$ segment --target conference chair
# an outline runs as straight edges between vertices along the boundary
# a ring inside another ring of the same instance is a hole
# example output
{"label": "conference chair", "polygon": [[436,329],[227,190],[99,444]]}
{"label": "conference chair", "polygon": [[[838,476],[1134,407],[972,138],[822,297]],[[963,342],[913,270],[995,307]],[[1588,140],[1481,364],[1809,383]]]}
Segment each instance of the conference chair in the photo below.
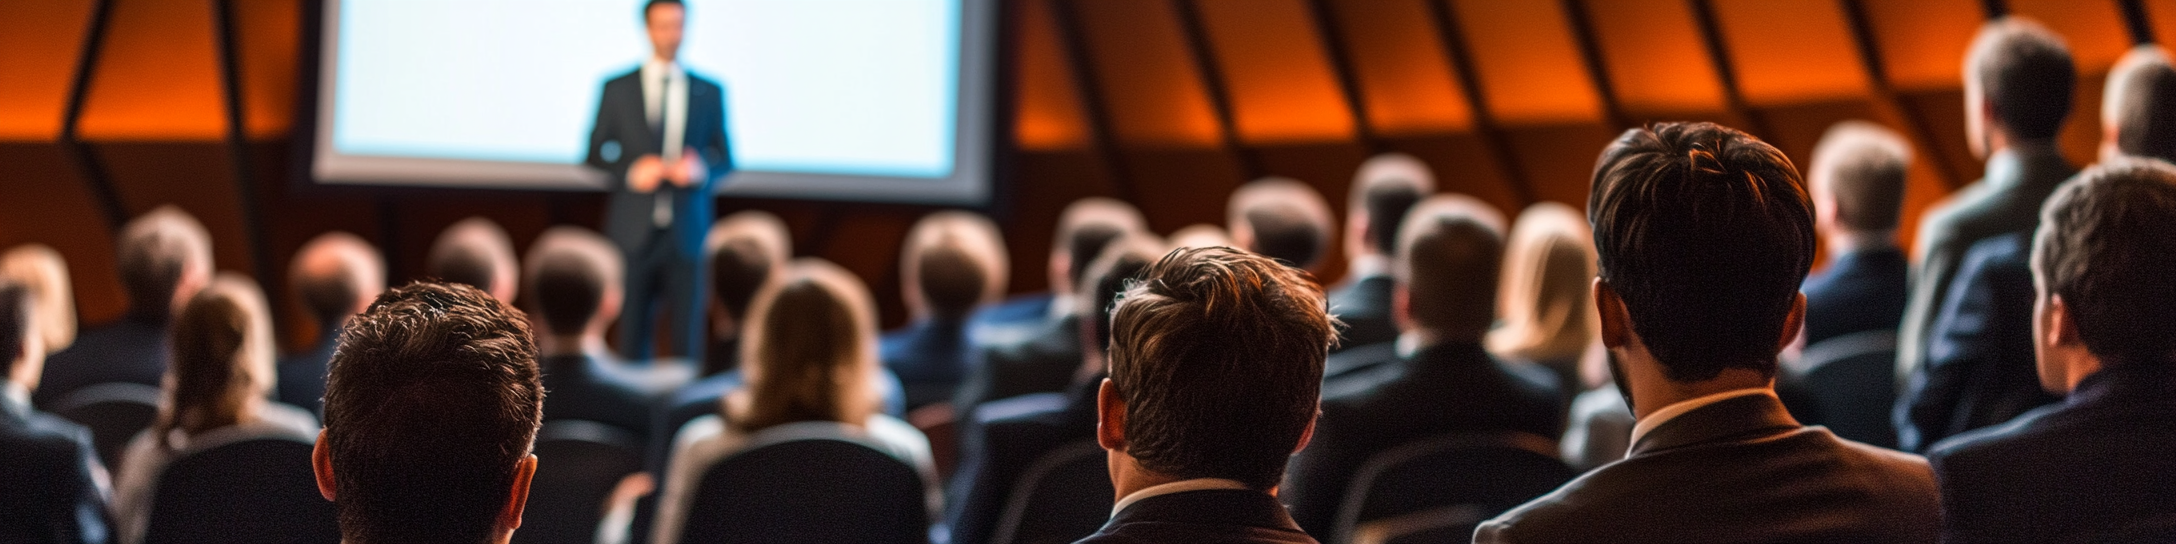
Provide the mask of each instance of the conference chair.
{"label": "conference chair", "polygon": [[162,395],[159,388],[137,383],[116,382],[91,385],[66,394],[56,403],[52,412],[89,429],[100,461],[110,470],[118,468],[128,444],[134,437],[153,423],[157,416]]}
{"label": "conference chair", "polygon": [[1801,420],[1824,425],[1839,437],[1885,448],[1897,447],[1897,436],[1891,416],[1896,401],[1895,368],[1897,337],[1896,332],[1883,330],[1854,333],[1827,339],[1806,348],[1798,360],[1783,367],[1811,399],[1792,409],[1793,413],[1808,412]]}
{"label": "conference chair", "polygon": [[688,544],[853,542],[872,544],[928,542],[929,517],[923,480],[911,465],[881,451],[879,446],[861,437],[842,435],[832,423],[796,423],[765,429],[750,437],[747,449],[723,459],[706,471],[697,486],[679,542]]}
{"label": "conference chair", "polygon": [[1089,439],[1065,445],[1041,456],[1025,470],[1015,485],[992,538],[993,544],[1062,544],[1072,542],[1096,532],[1109,517],[1111,498],[1114,494],[1109,475],[1105,452],[1095,440]]}
{"label": "conference chair", "polygon": [[271,437],[238,441],[186,454],[172,461],[159,476],[144,540],[146,544],[220,542],[338,543],[341,539],[334,505],[319,494],[311,464],[313,442],[291,438]]}
{"label": "conference chair", "polygon": [[545,422],[538,431],[534,451],[539,461],[531,486],[522,527],[513,535],[512,542],[522,544],[594,542],[610,496],[622,479],[643,469],[642,442],[632,433],[598,422],[582,420],[555,420]]}
{"label": "conference chair", "polygon": [[1571,480],[1578,473],[1556,458],[1556,446],[1548,439],[1521,433],[1444,435],[1407,444],[1372,456],[1361,468],[1342,503],[1329,542],[1363,544],[1469,541],[1479,523],[1550,491]]}

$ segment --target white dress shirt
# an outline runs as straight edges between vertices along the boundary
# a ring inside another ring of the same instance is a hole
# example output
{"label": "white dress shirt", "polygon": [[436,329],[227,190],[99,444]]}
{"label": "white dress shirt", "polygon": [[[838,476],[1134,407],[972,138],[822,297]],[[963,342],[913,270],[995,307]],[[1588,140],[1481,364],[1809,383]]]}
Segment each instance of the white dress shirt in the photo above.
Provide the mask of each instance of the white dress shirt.
{"label": "white dress shirt", "polygon": [[1250,489],[1244,484],[1235,480],[1216,478],[1197,478],[1161,484],[1138,490],[1125,496],[1116,502],[1112,510],[1113,518],[1125,508],[1139,501],[1157,496],[1193,491],[1210,490],[1241,490]]}
{"label": "white dress shirt", "polygon": [[[641,66],[646,119],[652,128],[662,128],[662,138],[659,143],[660,157],[668,169],[678,163],[683,147],[688,97],[688,78],[683,68],[675,62],[652,57]],[[662,192],[654,200],[653,225],[662,228],[669,226],[673,219],[673,198],[669,192]]]}

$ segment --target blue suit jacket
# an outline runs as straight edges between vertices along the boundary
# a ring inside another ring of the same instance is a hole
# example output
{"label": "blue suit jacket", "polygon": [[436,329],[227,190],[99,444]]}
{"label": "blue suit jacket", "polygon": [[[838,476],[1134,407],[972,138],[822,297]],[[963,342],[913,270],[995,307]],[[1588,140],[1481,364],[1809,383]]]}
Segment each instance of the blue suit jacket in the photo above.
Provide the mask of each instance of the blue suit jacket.
{"label": "blue suit jacket", "polygon": [[1067,392],[1030,394],[983,404],[972,415],[975,424],[961,426],[969,436],[963,437],[962,460],[952,480],[947,515],[953,544],[979,544],[990,541],[1006,505],[1019,498],[1009,496],[1024,472],[1043,455],[1064,445],[1094,437],[1097,422],[1096,395],[1101,378],[1079,383]]}
{"label": "blue suit jacket", "polygon": [[1336,351],[1344,351],[1353,348],[1395,340],[1399,333],[1392,316],[1392,302],[1395,283],[1389,275],[1371,275],[1339,286],[1327,294],[1330,309],[1344,325]]}
{"label": "blue suit jacket", "polygon": [[281,359],[277,366],[278,385],[276,395],[278,401],[304,409],[322,418],[322,401],[325,391],[329,363],[338,345],[339,329],[327,330],[320,342],[306,351],[293,354]]}
{"label": "blue suit jacket", "polygon": [[1901,450],[1923,451],[1941,439],[1978,428],[1997,424],[2060,399],[2042,390],[2038,379],[2032,337],[2032,309],[2035,296],[2029,264],[2029,233],[2017,233],[1985,239],[1968,250],[1938,318],[1929,330],[1929,344],[1924,365],[1914,372],[1898,402],[1895,418]]}
{"label": "blue suit jacket", "polygon": [[1807,279],[1801,289],[1807,300],[1805,320],[1805,343],[1810,346],[1824,340],[1851,333],[1873,330],[1898,330],[1908,297],[1908,263],[1902,249],[1880,248],[1847,253],[1837,256],[1829,267]]}
{"label": "blue suit jacket", "polygon": [[944,320],[931,318],[916,321],[898,330],[887,333],[880,338],[880,357],[885,367],[897,375],[905,387],[906,404],[909,410],[925,405],[950,400],[964,378],[968,361],[973,355],[973,346],[968,337],[968,323],[964,320]]}
{"label": "blue suit jacket", "polygon": [[703,241],[711,225],[715,181],[733,170],[724,106],[725,91],[722,85],[687,71],[689,96],[682,140],[686,147],[693,147],[707,165],[710,177],[686,189],[663,183],[652,194],[628,191],[624,180],[629,167],[641,156],[661,153],[660,132],[648,123],[640,67],[607,81],[603,87],[584,163],[609,173],[611,188],[603,230],[622,250],[633,253],[647,246],[658,230],[653,223],[655,200],[667,194],[672,198],[674,218],[669,228],[674,246],[687,256],[701,256]]}
{"label": "blue suit jacket", "polygon": [[92,477],[98,463],[88,430],[57,417],[0,397],[0,460],[0,514],[0,542],[107,542],[110,538],[104,500]]}

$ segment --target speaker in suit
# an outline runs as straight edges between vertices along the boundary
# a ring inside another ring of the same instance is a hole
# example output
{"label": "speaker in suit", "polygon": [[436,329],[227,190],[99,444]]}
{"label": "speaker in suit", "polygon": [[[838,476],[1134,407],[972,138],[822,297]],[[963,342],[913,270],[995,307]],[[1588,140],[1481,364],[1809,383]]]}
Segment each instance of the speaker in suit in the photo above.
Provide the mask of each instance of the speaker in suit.
{"label": "speaker in suit", "polygon": [[1337,351],[1341,352],[1355,348],[1394,340],[1399,332],[1391,317],[1394,280],[1387,274],[1370,274],[1345,284],[1328,293],[1330,307],[1344,325]]}
{"label": "speaker in suit", "polygon": [[1912,374],[1894,412],[1901,450],[1922,452],[1946,437],[2007,421],[2030,410],[2060,400],[2042,389],[2034,361],[2032,312],[2035,297],[2030,262],[2030,233],[2014,233],[1977,242],[1966,254],[1940,315],[1930,330],[1926,363]]}
{"label": "speaker in suit", "polygon": [[1837,255],[1826,269],[1809,277],[1802,287],[1807,303],[1804,343],[1809,346],[1841,335],[1874,330],[1895,331],[1901,322],[1908,294],[1908,263],[1902,250],[1895,247],[1879,247],[1848,252]]}
{"label": "speaker in suit", "polygon": [[[626,309],[621,316],[621,337],[625,355],[634,360],[653,359],[651,346],[657,310],[662,306],[672,327],[669,335],[678,355],[699,359],[705,326],[697,302],[706,300],[701,272],[704,241],[713,217],[715,181],[733,169],[726,130],[725,89],[716,82],[654,59],[642,67],[608,80],[604,85],[588,147],[586,164],[607,172],[611,189],[602,230],[626,255]],[[690,149],[707,167],[707,174],[682,186],[666,180],[647,193],[634,190],[627,181],[630,168],[641,158],[652,156],[671,157],[680,154],[668,148]],[[657,115],[651,116],[647,86],[659,85]],[[684,88],[684,101],[673,94]]]}
{"label": "speaker in suit", "polygon": [[595,421],[623,430],[646,442],[652,430],[651,400],[636,387],[615,374],[610,362],[595,354],[571,353],[542,356],[538,361],[542,371],[541,382],[548,394],[544,402],[542,421],[569,419]]}
{"label": "speaker in suit", "polygon": [[1551,438],[1562,435],[1565,418],[1554,376],[1541,367],[1530,365],[1511,366],[1493,359],[1478,343],[1451,343],[1422,348],[1399,360],[1326,384],[1313,441],[1291,461],[1282,494],[1296,520],[1314,535],[1329,532],[1351,481],[1370,456],[1406,443],[1447,433],[1513,431]]}
{"label": "speaker in suit", "polygon": [[87,430],[54,415],[35,411],[28,400],[29,392],[14,382],[0,380],[0,438],[0,456],[8,460],[0,465],[0,480],[8,483],[0,489],[0,542],[105,542],[110,539],[104,498],[93,475],[101,470]]}
{"label": "speaker in suit", "polygon": [[947,519],[953,543],[976,544],[990,541],[1006,504],[1025,499],[1009,496],[1024,472],[1044,454],[1067,444],[1093,438],[1096,425],[1096,386],[1103,377],[1098,376],[1061,393],[1030,394],[986,403],[974,411],[975,425],[965,426],[975,434],[963,438],[974,446],[961,448],[967,452],[952,480]]}
{"label": "speaker in suit", "polygon": [[964,412],[982,403],[1025,394],[1062,391],[1071,383],[1083,360],[1078,313],[1048,321],[1035,335],[1020,343],[983,348],[970,364],[967,377],[953,397],[955,408]]}
{"label": "speaker in suit", "polygon": [[1317,542],[1300,529],[1274,497],[1258,491],[1243,489],[1210,489],[1172,493],[1147,497],[1121,508],[1101,530],[1076,544],[1140,544],[1184,542],[1206,544],[1313,544]]}

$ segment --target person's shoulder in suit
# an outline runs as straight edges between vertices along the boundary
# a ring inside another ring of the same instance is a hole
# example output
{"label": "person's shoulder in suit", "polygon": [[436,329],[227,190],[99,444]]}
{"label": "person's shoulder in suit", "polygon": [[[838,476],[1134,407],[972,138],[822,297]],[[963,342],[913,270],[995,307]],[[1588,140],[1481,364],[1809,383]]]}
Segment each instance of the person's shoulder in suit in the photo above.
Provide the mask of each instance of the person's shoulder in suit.
{"label": "person's shoulder in suit", "polygon": [[1895,330],[1901,322],[1908,299],[1909,264],[1901,249],[1892,247],[1856,251],[1837,257],[1830,267],[1810,277],[1804,282],[1802,290],[1807,299],[1805,342],[1808,346],[1841,335],[1870,330]]}
{"label": "person's shoulder in suit", "polygon": [[1393,340],[1400,334],[1391,315],[1392,279],[1385,275],[1374,275],[1350,282],[1329,293],[1327,297],[1331,310],[1343,324],[1338,345],[1332,352],[1342,352],[1364,346]]}
{"label": "person's shoulder in suit", "polygon": [[1049,322],[1035,335],[1020,342],[980,348],[966,370],[968,374],[954,397],[955,408],[965,410],[985,402],[1032,393],[1064,391],[1083,361],[1078,330],[1079,316],[1068,316]]}
{"label": "person's shoulder in suit", "polygon": [[1125,544],[1180,543],[1219,544],[1317,544],[1316,540],[1300,529],[1286,514],[1275,498],[1263,492],[1251,490],[1200,490],[1148,497],[1130,505],[1119,512],[1097,532],[1076,542],[1076,544]]}
{"label": "person's shoulder in suit", "polygon": [[0,478],[11,483],[0,487],[0,541],[15,542],[62,541],[100,542],[107,538],[102,495],[98,487],[96,474],[100,473],[88,430],[54,415],[33,411],[19,418],[0,413],[0,456],[8,460],[0,465]]}
{"label": "person's shoulder in suit", "polygon": [[136,383],[160,388],[167,363],[166,325],[132,317],[125,317],[119,320],[83,330],[71,347],[48,356],[40,387],[32,393],[33,403],[41,409],[50,409],[67,394],[81,388],[104,383]]}
{"label": "person's shoulder in suit", "polygon": [[595,421],[619,428],[646,440],[652,429],[652,400],[636,386],[623,380],[605,367],[607,363],[594,357],[579,355],[546,356],[541,362],[544,370],[542,381],[548,392],[545,402],[544,420],[575,419]]}
{"label": "person's shoulder in suit", "polygon": [[328,338],[309,350],[284,357],[277,363],[277,401],[320,414],[329,363],[337,345],[335,338]]}
{"label": "person's shoulder in suit", "polygon": [[964,439],[976,445],[966,451],[952,482],[951,503],[947,518],[954,543],[969,544],[986,542],[993,534],[1005,505],[1018,499],[1010,496],[1027,469],[1045,454],[1069,443],[1093,438],[1095,424],[1092,414],[1083,426],[1066,415],[1072,398],[1063,393],[1038,393],[984,403],[971,416],[975,422],[962,428],[977,435]]}
{"label": "person's shoulder in suit", "polygon": [[1395,341],[1350,347],[1330,354],[1325,361],[1324,379],[1325,383],[1325,395],[1329,394],[1330,384],[1338,383],[1352,377],[1368,374],[1369,370],[1400,359]]}

